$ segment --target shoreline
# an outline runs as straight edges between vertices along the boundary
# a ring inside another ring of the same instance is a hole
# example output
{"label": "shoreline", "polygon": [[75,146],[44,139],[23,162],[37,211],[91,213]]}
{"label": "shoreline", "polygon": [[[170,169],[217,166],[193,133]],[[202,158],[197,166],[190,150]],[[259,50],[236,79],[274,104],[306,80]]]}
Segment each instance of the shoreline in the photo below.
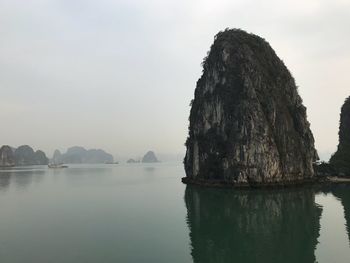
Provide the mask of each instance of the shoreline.
{"label": "shoreline", "polygon": [[333,176],[329,177],[316,177],[311,179],[307,179],[294,181],[281,182],[267,183],[261,183],[263,184],[258,183],[254,184],[244,183],[239,183],[229,182],[221,180],[205,180],[201,179],[197,180],[185,177],[180,178],[183,184],[190,185],[194,185],[203,187],[220,188],[243,189],[249,189],[272,188],[288,188],[292,187],[313,186],[318,186],[348,184],[350,185],[350,177],[344,177]]}

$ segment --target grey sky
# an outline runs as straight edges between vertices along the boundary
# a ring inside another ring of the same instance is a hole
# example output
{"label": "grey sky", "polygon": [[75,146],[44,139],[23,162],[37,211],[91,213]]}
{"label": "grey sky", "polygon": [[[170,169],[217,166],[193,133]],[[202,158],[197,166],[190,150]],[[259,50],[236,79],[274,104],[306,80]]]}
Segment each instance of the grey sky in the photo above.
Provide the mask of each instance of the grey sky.
{"label": "grey sky", "polygon": [[81,145],[90,148],[102,148],[116,155],[137,156],[150,149],[163,153],[183,153],[187,132],[189,103],[193,96],[195,84],[201,73],[200,63],[212,44],[214,35],[227,27],[240,28],[264,37],[271,45],[290,70],[295,78],[301,95],[308,110],[308,116],[316,141],[316,146],[321,156],[327,156],[336,149],[340,107],[346,97],[350,95],[350,47],[350,0],[308,0],[298,1],[264,0],[220,1],[176,0],[172,1],[158,0],[123,1],[101,0],[97,1],[85,0],[27,0],[0,0],[0,92],[1,144],[19,145],[26,144],[46,151],[50,156],[55,148],[63,150],[72,145]]}

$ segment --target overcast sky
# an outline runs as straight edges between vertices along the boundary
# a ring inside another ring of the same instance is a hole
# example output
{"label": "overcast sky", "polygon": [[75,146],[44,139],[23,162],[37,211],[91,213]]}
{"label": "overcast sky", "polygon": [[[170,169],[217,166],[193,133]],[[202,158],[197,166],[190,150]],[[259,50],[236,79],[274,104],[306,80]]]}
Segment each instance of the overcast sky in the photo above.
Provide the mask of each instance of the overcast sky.
{"label": "overcast sky", "polygon": [[241,28],[265,38],[290,70],[295,78],[305,105],[319,154],[325,159],[337,148],[340,107],[350,92],[350,0],[295,0],[291,1],[273,0],[210,1],[188,0],[122,0],[76,0],[0,0],[0,144],[8,144],[16,147],[22,144],[28,144],[51,155],[54,149],[64,150],[69,146],[80,145],[90,148],[102,148],[117,156],[138,156],[150,149],[160,153],[183,153],[187,131],[190,101],[193,97],[196,82],[201,73],[201,62],[213,41],[214,35],[225,28]]}

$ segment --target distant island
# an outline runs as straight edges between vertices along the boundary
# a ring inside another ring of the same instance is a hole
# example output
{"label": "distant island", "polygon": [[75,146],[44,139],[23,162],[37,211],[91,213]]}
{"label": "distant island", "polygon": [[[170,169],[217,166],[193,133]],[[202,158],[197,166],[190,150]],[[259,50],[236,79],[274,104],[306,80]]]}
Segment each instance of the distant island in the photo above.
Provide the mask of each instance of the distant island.
{"label": "distant island", "polygon": [[138,157],[137,159],[131,158],[126,161],[126,162],[130,164],[133,163],[141,163],[139,162],[146,163],[154,163],[159,162],[158,158],[157,158],[155,153],[152,151],[148,151],[143,157],[141,160]]}
{"label": "distant island", "polygon": [[66,153],[62,153],[58,150],[55,150],[53,157],[51,161],[54,163],[79,164],[82,163],[114,163],[114,159],[112,155],[100,149],[90,149],[88,150],[83,147],[79,146],[69,147]]}
{"label": "distant island", "polygon": [[[14,148],[8,145],[5,145],[0,148],[0,167],[11,167],[15,166],[36,165],[48,165],[49,160],[44,152],[40,150],[34,151],[30,146],[26,145],[19,146],[18,148]],[[59,150],[55,150],[53,157],[50,161],[53,164],[60,164],[67,163],[65,164],[92,163],[98,163],[115,164],[114,159],[112,155],[100,149],[91,149],[87,150],[84,148],[79,146],[75,146],[68,149],[67,152],[62,154]]]}
{"label": "distant island", "polygon": [[154,152],[153,151],[149,151],[143,156],[142,161],[142,163],[154,163],[159,162],[159,161],[156,156]]}
{"label": "distant island", "polygon": [[313,166],[318,157],[314,144],[314,138],[306,114],[306,109],[298,92],[294,79],[287,68],[268,43],[260,37],[238,29],[226,29],[215,36],[214,42],[207,57],[203,60],[203,73],[197,83],[194,99],[191,104],[189,134],[186,143],[187,152],[184,161],[186,175],[183,179],[184,183],[215,185],[249,186],[266,185],[282,185],[300,183],[314,180],[315,174]]}
{"label": "distant island", "polygon": [[47,165],[49,160],[48,159],[43,151],[39,150],[35,151],[30,146],[26,145],[19,146],[18,148],[14,148],[7,145],[5,145],[0,148],[0,167],[24,166],[27,165]]}

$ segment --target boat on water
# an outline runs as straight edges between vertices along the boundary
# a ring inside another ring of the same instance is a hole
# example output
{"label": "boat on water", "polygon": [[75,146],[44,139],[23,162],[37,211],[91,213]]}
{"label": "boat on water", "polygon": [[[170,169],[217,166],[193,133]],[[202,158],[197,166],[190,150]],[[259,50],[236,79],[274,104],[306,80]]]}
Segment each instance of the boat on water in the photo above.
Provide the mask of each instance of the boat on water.
{"label": "boat on water", "polygon": [[59,164],[48,164],[48,168],[58,169],[59,168],[68,168],[68,166],[67,165]]}
{"label": "boat on water", "polygon": [[106,162],[103,164],[119,164],[119,162],[115,161],[117,162]]}

